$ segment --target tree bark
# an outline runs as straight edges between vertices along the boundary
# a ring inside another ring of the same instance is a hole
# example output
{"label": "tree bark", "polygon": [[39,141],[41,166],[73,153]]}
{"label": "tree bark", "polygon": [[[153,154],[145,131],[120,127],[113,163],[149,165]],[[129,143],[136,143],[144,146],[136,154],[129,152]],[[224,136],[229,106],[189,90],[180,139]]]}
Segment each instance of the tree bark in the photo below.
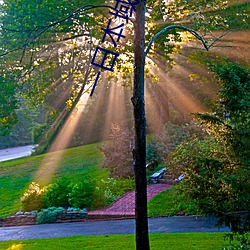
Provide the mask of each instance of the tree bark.
{"label": "tree bark", "polygon": [[145,56],[144,47],[145,49],[145,22],[146,0],[140,0],[138,5],[136,7],[136,17],[134,25],[135,27],[134,50],[134,84],[132,101],[134,110],[135,143],[135,146],[133,150],[134,165],[135,183],[135,204],[136,227],[136,250],[149,250],[148,224],[147,211],[147,192],[146,169],[146,121],[145,112],[144,89],[144,78]]}

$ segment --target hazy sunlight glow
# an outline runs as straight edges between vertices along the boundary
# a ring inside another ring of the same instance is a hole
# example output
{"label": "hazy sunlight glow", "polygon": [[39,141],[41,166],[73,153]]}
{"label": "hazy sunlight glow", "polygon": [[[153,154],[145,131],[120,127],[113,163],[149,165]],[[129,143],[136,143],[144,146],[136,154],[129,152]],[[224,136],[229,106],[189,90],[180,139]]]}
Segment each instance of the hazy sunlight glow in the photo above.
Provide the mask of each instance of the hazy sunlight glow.
{"label": "hazy sunlight glow", "polygon": [[[47,154],[42,163],[39,169],[36,174],[35,179],[40,183],[48,183],[56,171],[59,165],[59,163],[63,156],[64,150],[65,149],[66,149],[70,142],[72,138],[73,134],[81,116],[82,111],[85,107],[87,103],[89,97],[89,93],[85,93],[77,105],[72,112],[70,116],[67,120],[63,126],[63,127],[52,144],[49,150],[50,153]],[[52,152],[52,151],[56,151],[57,152]]]}

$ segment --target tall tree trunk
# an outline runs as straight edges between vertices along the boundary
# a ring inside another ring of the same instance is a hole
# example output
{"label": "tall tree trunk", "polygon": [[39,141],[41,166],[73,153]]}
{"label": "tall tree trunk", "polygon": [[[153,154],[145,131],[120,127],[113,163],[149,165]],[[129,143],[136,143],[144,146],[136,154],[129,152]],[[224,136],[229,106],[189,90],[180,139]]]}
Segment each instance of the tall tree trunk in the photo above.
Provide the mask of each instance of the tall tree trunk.
{"label": "tall tree trunk", "polygon": [[147,192],[146,169],[146,120],[145,113],[144,90],[144,78],[145,56],[144,48],[145,46],[145,22],[146,0],[141,0],[139,4],[136,7],[135,31],[134,46],[134,84],[132,101],[134,109],[135,142],[135,146],[133,152],[134,162],[135,184],[135,196],[136,232],[136,250],[149,250],[148,224],[147,213]]}

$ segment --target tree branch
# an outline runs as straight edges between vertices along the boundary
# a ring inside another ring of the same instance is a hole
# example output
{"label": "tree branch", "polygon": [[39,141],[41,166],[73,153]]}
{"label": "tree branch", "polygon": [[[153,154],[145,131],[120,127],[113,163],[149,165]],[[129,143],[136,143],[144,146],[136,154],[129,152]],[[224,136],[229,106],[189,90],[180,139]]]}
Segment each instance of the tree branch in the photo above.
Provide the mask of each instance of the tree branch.
{"label": "tree branch", "polygon": [[166,32],[167,32],[172,29],[180,29],[182,30],[187,31],[197,38],[203,45],[207,51],[210,49],[210,48],[214,43],[212,45],[208,46],[206,42],[202,36],[196,31],[185,26],[179,25],[171,25],[166,27],[156,34],[153,37],[149,43],[145,51],[145,55],[146,57],[152,45],[158,37]]}
{"label": "tree branch", "polygon": [[222,34],[222,35],[218,37],[213,37],[216,39],[209,45],[209,49],[210,48],[216,43],[223,37],[231,31],[228,31]]}
{"label": "tree branch", "polygon": [[[51,23],[52,24],[46,25],[38,26],[33,29],[26,29],[20,30],[10,29],[3,26],[2,27],[3,30],[13,32],[24,32],[22,33],[31,32],[36,32],[42,29],[48,29],[52,27],[62,23],[71,18],[82,13],[82,12],[97,8],[107,8],[112,9],[119,12],[121,15],[126,16],[126,15],[118,10],[116,10],[113,6],[107,5],[86,5],[79,8],[78,9],[67,16],[66,17],[59,20]],[[128,18],[129,20],[133,22],[133,21],[129,16]]]}
{"label": "tree branch", "polygon": [[[31,39],[21,46],[17,48],[7,51],[4,52],[0,54],[0,57],[19,50],[26,50],[27,47],[45,32],[49,29],[64,22],[69,19],[86,11],[97,8],[108,8],[117,11],[113,6],[107,5],[86,5],[79,8],[78,9],[67,16],[66,17],[59,20],[51,23],[52,24],[42,26],[38,26],[33,29],[21,30],[9,29],[3,26],[1,28],[6,31],[15,32],[22,32],[27,33],[38,32],[36,35],[35,33],[32,39]],[[125,14],[119,11],[118,11],[121,15],[126,16]],[[134,21],[130,18],[128,16],[128,19],[134,23]],[[82,34],[79,36],[83,36]],[[77,37],[76,35],[75,38]]]}

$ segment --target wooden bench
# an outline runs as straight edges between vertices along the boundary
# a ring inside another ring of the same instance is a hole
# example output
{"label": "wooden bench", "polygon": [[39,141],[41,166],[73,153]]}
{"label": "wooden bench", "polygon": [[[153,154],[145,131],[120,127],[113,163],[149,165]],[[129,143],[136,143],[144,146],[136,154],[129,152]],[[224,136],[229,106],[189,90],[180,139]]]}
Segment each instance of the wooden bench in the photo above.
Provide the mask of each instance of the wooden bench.
{"label": "wooden bench", "polygon": [[165,168],[163,168],[159,170],[150,176],[150,182],[154,184],[158,183],[161,178],[162,180],[165,170]]}

